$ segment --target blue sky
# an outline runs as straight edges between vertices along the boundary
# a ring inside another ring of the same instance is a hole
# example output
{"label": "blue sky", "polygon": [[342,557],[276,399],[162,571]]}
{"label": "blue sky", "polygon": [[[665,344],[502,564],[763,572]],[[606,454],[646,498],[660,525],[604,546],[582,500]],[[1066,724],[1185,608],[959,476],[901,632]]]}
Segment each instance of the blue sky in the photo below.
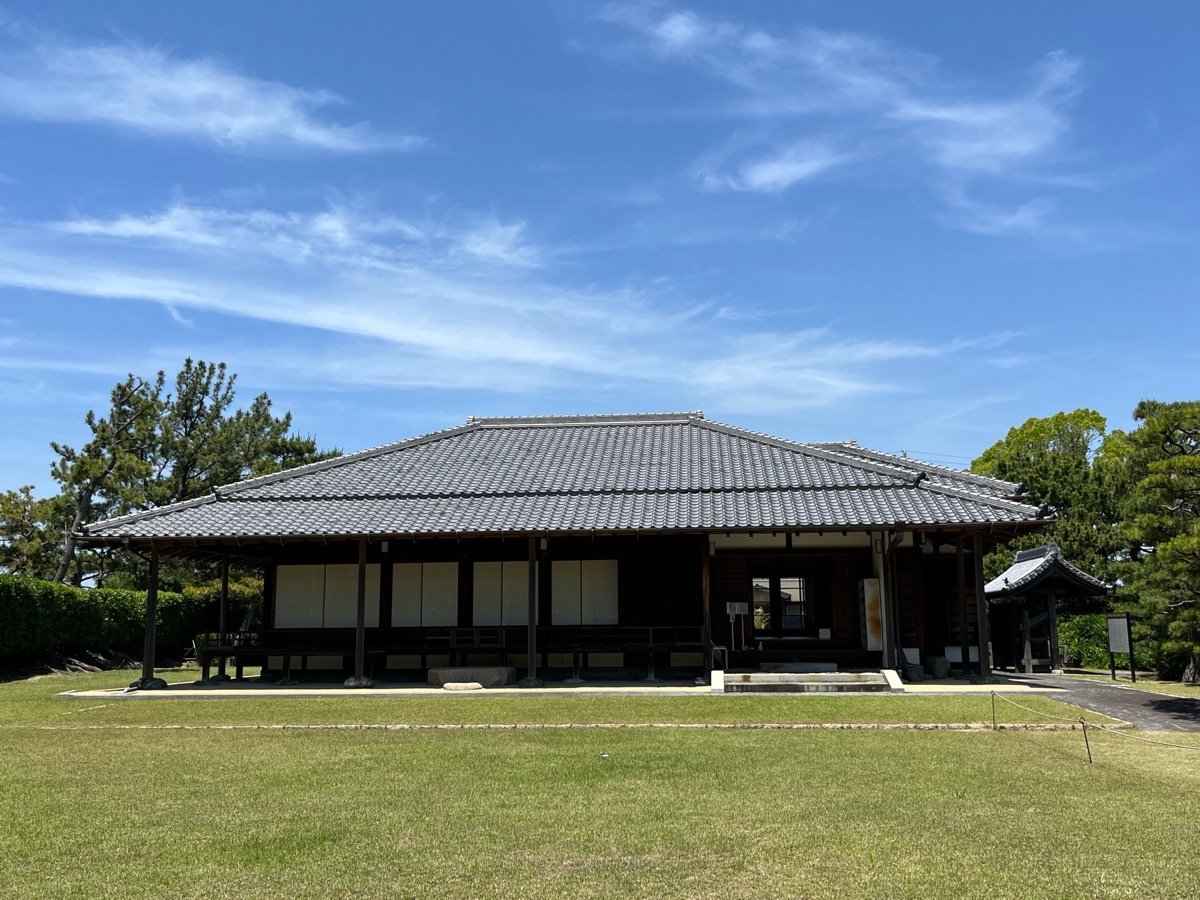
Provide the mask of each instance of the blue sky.
{"label": "blue sky", "polygon": [[842,440],[962,466],[1025,418],[1089,406],[1123,429],[1137,400],[1197,398],[1200,6],[1194,3],[493,3],[39,3],[0,4],[0,489],[31,483],[51,493],[49,441],[84,442],[83,418],[126,373],[176,372],[185,357],[227,362],[245,402],[264,390],[322,445],[355,450],[459,424],[468,416],[703,409],[710,418],[799,440]]}

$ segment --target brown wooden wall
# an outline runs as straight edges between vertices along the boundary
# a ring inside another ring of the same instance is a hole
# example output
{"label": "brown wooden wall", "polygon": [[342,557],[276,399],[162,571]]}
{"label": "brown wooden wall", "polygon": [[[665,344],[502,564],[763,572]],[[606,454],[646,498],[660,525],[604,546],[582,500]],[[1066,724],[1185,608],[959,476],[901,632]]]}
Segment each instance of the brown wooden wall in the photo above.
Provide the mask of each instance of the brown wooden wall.
{"label": "brown wooden wall", "polygon": [[[858,643],[861,638],[861,604],[859,596],[859,581],[873,576],[869,550],[816,551],[797,551],[786,557],[803,561],[822,573],[816,588],[829,592],[829,604],[816,603],[818,626],[831,628],[833,639]],[[710,562],[712,630],[714,643],[724,646],[741,646],[741,641],[732,639],[726,602],[752,603],[751,572],[756,561],[773,558],[783,558],[783,554],[745,553],[722,553],[712,558]],[[745,630],[744,639],[747,644],[752,640],[752,621],[749,615],[742,619]]]}
{"label": "brown wooden wall", "polygon": [[[895,551],[899,610],[899,625],[901,645],[905,647],[918,647],[923,655],[940,655],[946,646],[958,646],[962,643],[964,622],[960,609],[956,556],[953,551],[936,554],[924,554],[915,549],[907,548]],[[977,639],[977,609],[974,591],[974,568],[970,554],[965,554],[964,565],[967,597],[965,624],[967,641],[973,645]]]}

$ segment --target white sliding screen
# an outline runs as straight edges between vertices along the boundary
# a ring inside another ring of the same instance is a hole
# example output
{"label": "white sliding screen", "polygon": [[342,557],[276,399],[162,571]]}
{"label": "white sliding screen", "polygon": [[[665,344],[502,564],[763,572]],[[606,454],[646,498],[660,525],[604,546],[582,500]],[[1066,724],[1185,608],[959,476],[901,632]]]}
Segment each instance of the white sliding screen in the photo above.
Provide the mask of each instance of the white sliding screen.
{"label": "white sliding screen", "polygon": [[[277,567],[275,627],[290,628],[355,627],[357,623],[357,596],[358,564],[317,565],[281,565]],[[379,564],[368,564],[366,568],[366,627],[378,626],[380,571]]]}
{"label": "white sliding screen", "polygon": [[529,563],[525,561],[506,561],[502,562],[478,562],[474,564],[473,585],[473,625],[528,625],[528,581]]}
{"label": "white sliding screen", "polygon": [[618,560],[557,560],[552,562],[552,622],[557,625],[584,625],[599,624],[614,625],[618,623]]}
{"label": "white sliding screen", "polygon": [[277,567],[276,589],[275,628],[319,628],[323,626],[323,614],[325,565],[281,565]]}
{"label": "white sliding screen", "polygon": [[458,624],[458,565],[455,561],[434,563],[400,563],[393,566],[393,588],[392,627],[443,626],[454,626]]}
{"label": "white sliding screen", "polygon": [[[356,627],[357,621],[358,564],[337,564],[326,566],[324,627]],[[378,627],[379,621],[380,565],[369,563],[366,567],[365,622],[366,627]]]}
{"label": "white sliding screen", "polygon": [[581,624],[595,624],[616,625],[618,621],[618,569],[617,560],[584,560],[581,565],[582,596],[581,601]]}

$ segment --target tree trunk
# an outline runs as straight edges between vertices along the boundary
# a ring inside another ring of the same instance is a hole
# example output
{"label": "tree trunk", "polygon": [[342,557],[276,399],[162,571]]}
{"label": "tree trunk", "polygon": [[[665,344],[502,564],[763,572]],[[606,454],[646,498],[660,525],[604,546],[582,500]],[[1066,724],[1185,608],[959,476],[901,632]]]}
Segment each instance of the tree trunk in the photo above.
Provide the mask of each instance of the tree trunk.
{"label": "tree trunk", "polygon": [[77,504],[73,522],[66,534],[58,566],[53,581],[60,583],[64,582],[71,563],[74,559],[76,546],[76,535],[90,513],[93,492],[91,488],[87,488],[81,494]]}
{"label": "tree trunk", "polygon": [[1200,683],[1200,654],[1195,649],[1189,653],[1189,659],[1187,664],[1181,677],[1181,681],[1185,683],[1194,684]]}

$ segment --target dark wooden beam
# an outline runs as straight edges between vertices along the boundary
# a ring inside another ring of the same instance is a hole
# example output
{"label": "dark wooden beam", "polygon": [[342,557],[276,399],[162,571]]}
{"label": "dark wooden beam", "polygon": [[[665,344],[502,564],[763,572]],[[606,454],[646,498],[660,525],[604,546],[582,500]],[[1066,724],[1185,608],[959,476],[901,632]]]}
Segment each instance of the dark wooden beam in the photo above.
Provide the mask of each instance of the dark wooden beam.
{"label": "dark wooden beam", "polygon": [[537,559],[538,541],[535,536],[528,536],[528,584],[527,607],[528,613],[527,636],[527,676],[520,684],[526,687],[538,687],[543,684],[537,675],[537,663],[538,579],[538,570]]}
{"label": "dark wooden beam", "polygon": [[713,667],[712,646],[712,635],[710,577],[710,547],[707,535],[703,535],[701,543],[701,578],[702,622],[704,649],[703,664],[707,675],[711,675]]}
{"label": "dark wooden beam", "polygon": [[[227,613],[229,590],[229,557],[226,552],[222,557],[220,566],[221,580],[219,615],[218,632],[223,636],[219,639],[224,642],[226,640],[224,636],[227,630]],[[219,680],[224,680],[228,677],[226,671],[226,656],[221,656],[218,673]]]}
{"label": "dark wooden beam", "polygon": [[142,672],[141,678],[130,685],[130,689],[166,689],[167,683],[154,675],[156,648],[156,630],[159,583],[159,553],[157,548],[151,548],[149,559],[149,584],[147,592]]}
{"label": "dark wooden beam", "polygon": [[150,550],[149,571],[149,585],[147,593],[142,673],[142,681],[148,683],[154,679],[154,673],[156,649],[156,625],[159,584],[159,550],[155,548]]}
{"label": "dark wooden beam", "polygon": [[368,542],[366,537],[360,537],[359,542],[357,592],[357,611],[355,641],[355,652],[354,679],[361,682],[365,677],[365,613],[366,591],[366,571]]}
{"label": "dark wooden beam", "polygon": [[972,550],[977,611],[977,627],[980,676],[982,680],[991,677],[991,670],[988,649],[989,640],[987,614],[987,604],[983,571],[983,562],[984,552],[982,535],[976,531],[973,535],[973,546]]}
{"label": "dark wooden beam", "polygon": [[963,673],[967,670],[969,663],[969,642],[967,628],[967,606],[964,545],[965,538],[961,536],[955,541],[957,587],[959,614],[960,664]]}

